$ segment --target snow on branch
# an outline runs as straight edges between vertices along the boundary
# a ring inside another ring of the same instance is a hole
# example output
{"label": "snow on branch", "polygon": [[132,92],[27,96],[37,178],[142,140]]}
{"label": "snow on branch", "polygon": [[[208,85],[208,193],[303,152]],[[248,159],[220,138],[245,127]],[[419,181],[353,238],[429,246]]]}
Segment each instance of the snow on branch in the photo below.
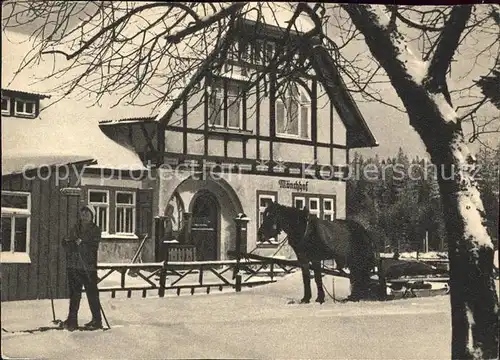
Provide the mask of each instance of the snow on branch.
{"label": "snow on branch", "polygon": [[210,16],[204,17],[198,21],[192,26],[188,27],[177,32],[172,33],[166,36],[166,40],[171,43],[177,44],[185,37],[189,35],[193,34],[203,29],[208,27],[216,22],[236,13],[237,12],[247,5],[244,1],[239,3],[235,3],[227,7],[222,9],[218,12]]}
{"label": "snow on branch", "polygon": [[[418,58],[418,54],[413,51],[395,27],[389,28],[390,22],[389,16],[381,11],[379,7],[373,7],[365,5],[355,5],[347,4],[342,6],[350,16],[357,29],[362,32],[369,48],[379,61],[383,59],[382,65],[386,71],[389,78],[394,78],[396,70],[402,78],[409,78],[405,74],[409,75],[410,79],[417,84],[421,84],[427,72],[427,63]],[[382,54],[391,50],[391,54]],[[391,57],[393,51],[396,56]],[[380,45],[375,44],[380,41]]]}
{"label": "snow on branch", "polygon": [[500,110],[500,64],[498,70],[494,69],[489,75],[483,76],[477,81],[477,85],[481,88],[482,93],[488,98],[489,98],[494,105]]}

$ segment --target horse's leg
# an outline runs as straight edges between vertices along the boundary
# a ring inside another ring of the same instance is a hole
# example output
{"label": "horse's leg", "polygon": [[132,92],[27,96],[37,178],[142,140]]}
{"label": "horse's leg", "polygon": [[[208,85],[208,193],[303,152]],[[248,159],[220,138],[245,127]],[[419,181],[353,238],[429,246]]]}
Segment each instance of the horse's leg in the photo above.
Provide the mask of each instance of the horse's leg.
{"label": "horse's leg", "polygon": [[317,291],[318,295],[316,300],[315,301],[321,304],[325,302],[325,294],[324,292],[322,280],[321,263],[320,261],[311,261],[311,266],[314,272],[314,277],[317,288]]}
{"label": "horse's leg", "polygon": [[311,294],[310,274],[309,269],[309,262],[306,258],[298,257],[298,259],[302,272],[303,283],[304,289],[304,296],[301,300],[300,303],[309,303],[312,295]]}

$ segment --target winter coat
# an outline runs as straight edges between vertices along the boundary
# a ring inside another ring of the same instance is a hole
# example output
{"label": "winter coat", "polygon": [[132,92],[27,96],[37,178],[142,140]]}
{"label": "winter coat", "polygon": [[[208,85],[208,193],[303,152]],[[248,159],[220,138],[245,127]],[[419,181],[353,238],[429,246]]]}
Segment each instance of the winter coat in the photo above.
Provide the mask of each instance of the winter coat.
{"label": "winter coat", "polygon": [[[93,223],[88,224],[78,224],[73,227],[70,232],[69,241],[63,241],[63,245],[66,250],[66,263],[67,268],[70,268],[89,271],[97,271],[97,257],[99,244],[101,240],[101,231],[99,227]],[[76,241],[79,237],[82,241],[78,246]]]}

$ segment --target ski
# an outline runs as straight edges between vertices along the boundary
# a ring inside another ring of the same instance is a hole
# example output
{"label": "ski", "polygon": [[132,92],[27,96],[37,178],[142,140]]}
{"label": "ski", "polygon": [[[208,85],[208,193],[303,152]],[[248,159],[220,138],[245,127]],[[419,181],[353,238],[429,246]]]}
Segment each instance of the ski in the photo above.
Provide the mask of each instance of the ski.
{"label": "ski", "polygon": [[93,328],[89,328],[82,326],[72,331],[71,331],[67,329],[62,326],[42,326],[42,327],[31,329],[12,331],[6,330],[6,329],[2,327],[2,332],[10,333],[11,334],[24,333],[28,333],[32,334],[37,333],[44,332],[52,330],[63,330],[71,332],[78,331],[94,331],[101,330],[105,331],[109,329],[105,328],[101,328],[99,329]]}

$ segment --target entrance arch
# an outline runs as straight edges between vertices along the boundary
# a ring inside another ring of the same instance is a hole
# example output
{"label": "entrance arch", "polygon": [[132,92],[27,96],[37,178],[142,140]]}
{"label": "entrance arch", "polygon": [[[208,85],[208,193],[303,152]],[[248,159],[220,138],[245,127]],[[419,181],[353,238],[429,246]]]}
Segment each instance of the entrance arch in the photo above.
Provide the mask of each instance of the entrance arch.
{"label": "entrance arch", "polygon": [[219,249],[219,239],[220,207],[216,196],[207,190],[201,190],[193,197],[191,209],[192,214],[191,231],[191,243],[196,246],[197,258],[200,261],[209,261],[218,259]]}

